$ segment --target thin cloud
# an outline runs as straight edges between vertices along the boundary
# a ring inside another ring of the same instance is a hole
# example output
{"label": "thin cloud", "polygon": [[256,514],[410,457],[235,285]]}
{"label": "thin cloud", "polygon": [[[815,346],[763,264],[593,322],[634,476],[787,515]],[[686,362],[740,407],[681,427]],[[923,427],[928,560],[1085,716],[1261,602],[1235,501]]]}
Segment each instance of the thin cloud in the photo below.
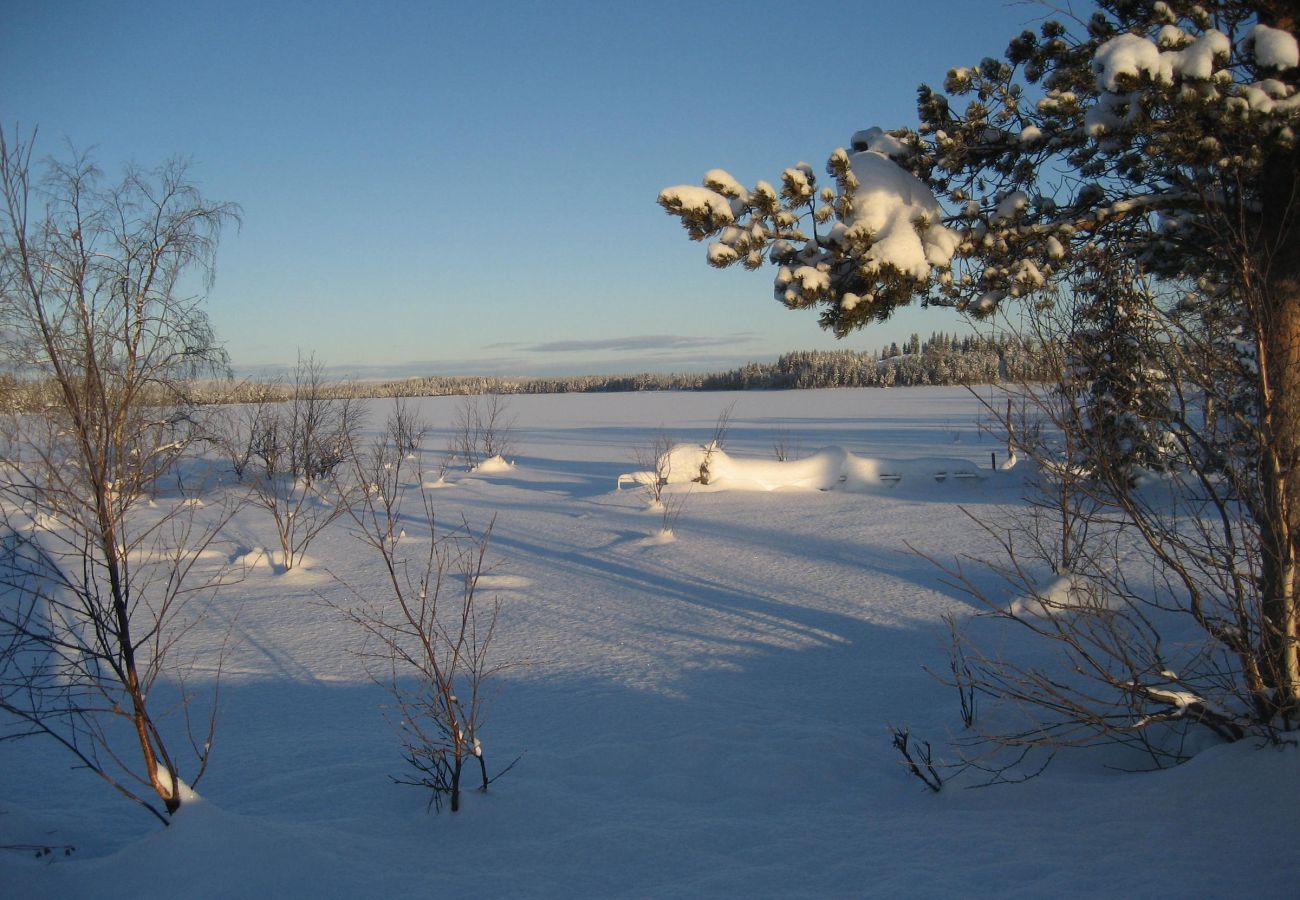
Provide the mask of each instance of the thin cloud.
{"label": "thin cloud", "polygon": [[[431,376],[553,377],[562,376],[624,374],[643,372],[721,372],[755,360],[754,352],[744,349],[760,342],[754,332],[737,332],[715,336],[641,335],[605,339],[556,341],[537,344],[504,342],[484,347],[482,356],[376,362],[366,361],[342,365],[324,365],[328,378],[376,380]],[[246,365],[236,366],[241,377],[267,378],[292,376],[293,366],[280,364]],[[763,358],[774,359],[778,353],[774,350]]]}
{"label": "thin cloud", "polygon": [[537,344],[521,348],[530,352],[547,353],[619,351],[661,351],[712,348],[752,342],[755,336],[747,333],[720,336],[698,337],[675,335],[645,335],[589,340],[565,340]]}

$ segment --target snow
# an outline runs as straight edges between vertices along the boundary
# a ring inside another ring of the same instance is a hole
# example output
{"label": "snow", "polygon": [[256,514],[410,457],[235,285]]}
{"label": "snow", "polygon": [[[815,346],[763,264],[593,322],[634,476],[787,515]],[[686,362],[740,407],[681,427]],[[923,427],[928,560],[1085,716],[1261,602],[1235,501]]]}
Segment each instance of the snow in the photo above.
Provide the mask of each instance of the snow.
{"label": "snow", "polygon": [[1165,49],[1177,49],[1187,45],[1193,39],[1181,28],[1172,24],[1166,24],[1158,30],[1156,38],[1156,42],[1159,47]]}
{"label": "snow", "polygon": [[851,147],[878,153],[887,157],[898,157],[904,155],[907,151],[906,146],[897,138],[876,126],[853,133],[850,143]]}
{"label": "snow", "polygon": [[1104,94],[1098,98],[1097,103],[1088,109],[1085,114],[1085,132],[1093,137],[1100,137],[1119,128],[1123,123],[1124,119],[1119,113],[1126,107],[1126,102],[1120,95]]}
{"label": "snow", "polygon": [[797,198],[811,198],[813,190],[809,177],[809,169],[806,162],[795,167],[785,169],[783,173],[783,180],[789,187]]}
{"label": "snow", "polygon": [[1046,284],[1046,280],[1041,271],[1033,261],[1024,258],[1015,264],[1012,279],[1015,283],[1031,288],[1037,288],[1042,287]]}
{"label": "snow", "polygon": [[1029,197],[1024,191],[1016,190],[1007,193],[999,202],[993,216],[993,223],[998,224],[1003,224],[1011,221],[1018,217],[1029,205]]}
{"label": "snow", "polygon": [[828,272],[812,266],[799,266],[792,271],[791,276],[792,280],[799,282],[806,293],[827,292],[830,288],[830,278]]}
{"label": "snow", "polygon": [[510,471],[514,468],[513,464],[499,455],[495,455],[479,463],[473,468],[473,472],[477,474],[497,474],[506,473]]}
{"label": "snow", "polygon": [[725,170],[718,168],[707,171],[703,179],[705,186],[723,195],[745,201],[749,199],[749,193],[738,180]]}
{"label": "snow", "polygon": [[1244,86],[1242,90],[1242,97],[1250,108],[1260,113],[1269,114],[1278,109],[1279,105],[1277,101],[1286,99],[1291,93],[1291,88],[1287,85],[1274,79],[1266,79],[1253,84]]}
{"label": "snow", "polygon": [[739,254],[735,249],[720,242],[711,242],[707,248],[707,257],[710,264],[716,266],[724,266],[734,261],[739,258]]}
{"label": "snow", "polygon": [[159,762],[157,766],[158,776],[163,785],[173,785],[182,801],[188,803],[201,799],[199,794],[181,778],[175,778],[166,766]]}
{"label": "snow", "polygon": [[1008,611],[1014,615],[1035,618],[1047,618],[1098,611],[1097,602],[1091,597],[1086,588],[1087,582],[1076,575],[1067,573],[1052,579],[1027,596],[1019,597],[1012,601]]}
{"label": "snow", "polygon": [[942,210],[935,196],[923,182],[881,153],[868,150],[853,154],[850,158],[852,172],[858,183],[852,194],[852,214],[845,221],[849,235],[869,236],[873,243],[863,259],[866,268],[874,270],[889,268],[918,281],[928,280],[932,266],[947,267],[961,239],[957,233],[941,224]]}
{"label": "snow", "polygon": [[1038,142],[1044,138],[1044,134],[1038,126],[1032,125],[1028,125],[1021,130],[1018,136],[1018,140],[1022,143],[1030,144]]}
{"label": "snow", "polygon": [[[1213,97],[1220,89],[1218,82],[1232,82],[1231,74],[1224,68],[1232,53],[1232,42],[1226,34],[1213,28],[1195,36],[1169,23],[1158,30],[1154,41],[1127,32],[1102,43],[1091,62],[1102,92],[1096,105],[1086,112],[1085,128],[1095,138],[1112,131],[1137,112],[1137,103],[1119,87],[1121,79],[1146,76],[1160,84],[1184,83],[1183,91],[1193,96]],[[1244,52],[1252,54],[1259,69],[1283,71],[1300,65],[1300,46],[1293,34],[1258,23],[1245,35]],[[1257,83],[1239,85],[1240,93],[1228,102],[1266,114],[1292,112],[1297,105],[1286,99],[1291,89],[1276,80],[1266,78]],[[1060,103],[1062,98],[1049,96],[1038,104],[1041,110]]]}
{"label": "snow", "polygon": [[678,205],[684,210],[700,215],[707,215],[716,221],[724,223],[734,221],[734,217],[729,199],[709,188],[689,185],[679,185],[663,189],[659,195],[662,202]]}
{"label": "snow", "polygon": [[1119,79],[1126,76],[1136,78],[1144,74],[1159,81],[1167,71],[1168,60],[1162,60],[1161,52],[1155,43],[1137,35],[1126,33],[1107,40],[1099,47],[1093,59],[1093,71],[1098,75],[1097,84],[1103,90],[1109,92],[1119,91]]}
{"label": "snow", "polygon": [[[41,740],[0,743],[0,845],[41,843],[57,850],[46,858],[0,849],[0,890],[7,900],[53,897],[139,898],[677,897],[1036,896],[1293,896],[1300,870],[1293,840],[1300,822],[1300,754],[1295,747],[1213,746],[1179,769],[1143,774],[1117,772],[1107,751],[1065,753],[1041,776],[1021,786],[967,790],[977,779],[958,779],[933,796],[899,765],[887,725],[905,725],[945,756],[948,735],[961,736],[956,696],[924,670],[947,670],[945,614],[971,624],[977,610],[910,548],[941,556],[990,549],[966,516],[1018,504],[1033,465],[993,472],[1006,446],[979,432],[980,405],[962,388],[912,388],[725,394],[613,394],[510,398],[518,454],[512,467],[489,475],[452,469],[434,500],[440,521],[481,527],[497,516],[481,597],[501,601],[492,661],[508,666],[494,681],[481,739],[490,770],[520,761],[485,794],[469,792],[459,813],[428,814],[422,791],[390,781],[404,772],[382,689],[366,675],[355,630],[321,598],[344,599],[326,569],[380,598],[382,567],[341,522],[310,545],[313,579],[295,579],[258,565],[219,594],[210,616],[187,633],[183,649],[200,654],[192,685],[210,684],[211,648],[229,635],[213,759],[192,800],[166,829]],[[711,439],[718,412],[736,401],[725,449],[710,456],[711,485],[672,482],[664,492],[682,510],[668,538],[640,490],[614,490],[617,477],[660,432],[675,434],[687,466]],[[418,401],[420,418],[434,423],[420,461],[434,467],[453,429],[457,397]],[[245,506],[231,526],[245,549],[275,543],[265,512]],[[785,464],[770,461],[773,438],[780,430],[824,451]],[[389,405],[373,402],[368,423],[377,432]],[[195,515],[221,515],[215,493]]]}
{"label": "snow", "polygon": [[1263,68],[1284,69],[1300,66],[1300,47],[1295,36],[1284,30],[1278,29],[1262,24],[1256,24],[1249,32],[1247,40],[1253,44],[1255,61]]}
{"label": "snow", "polygon": [[[981,478],[980,470],[968,460],[938,457],[903,460],[860,457],[839,446],[824,448],[803,459],[779,461],[736,457],[718,448],[694,445],[678,445],[666,452],[659,462],[658,471],[665,473],[668,484],[683,484],[698,481],[702,469],[707,466],[709,486],[715,489],[764,491],[787,490],[831,490],[866,491],[891,487],[905,480],[909,487]],[[643,471],[621,474],[617,483],[651,484],[655,473]]]}
{"label": "snow", "polygon": [[1231,43],[1226,35],[1216,30],[1209,30],[1198,37],[1182,50],[1167,51],[1161,56],[1168,64],[1168,70],[1181,78],[1196,81],[1206,81],[1213,77],[1215,59],[1225,60],[1231,50]]}

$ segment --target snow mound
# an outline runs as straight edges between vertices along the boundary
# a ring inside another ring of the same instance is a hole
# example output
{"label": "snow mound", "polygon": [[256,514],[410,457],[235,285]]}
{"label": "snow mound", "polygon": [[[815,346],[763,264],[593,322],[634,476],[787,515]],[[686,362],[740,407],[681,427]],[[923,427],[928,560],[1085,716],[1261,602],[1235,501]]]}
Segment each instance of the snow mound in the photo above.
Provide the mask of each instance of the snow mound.
{"label": "snow mound", "polygon": [[1014,616],[1033,618],[1053,618],[1076,613],[1099,612],[1106,608],[1101,598],[1091,590],[1086,579],[1074,573],[1068,573],[1056,577],[1027,596],[1015,599],[1007,610]]}
{"label": "snow mound", "polygon": [[473,472],[480,474],[497,474],[511,471],[515,468],[513,463],[509,462],[499,455],[497,455],[481,462],[472,469]]}
{"label": "snow mound", "polygon": [[661,528],[646,537],[640,538],[632,542],[632,546],[639,547],[651,547],[665,545],[673,543],[677,540],[675,533],[672,529]]}
{"label": "snow mound", "polygon": [[[901,460],[856,456],[840,446],[827,447],[804,459],[781,461],[734,458],[723,450],[693,445],[677,445],[661,456],[658,468],[668,484],[707,480],[707,484],[722,489],[760,491],[791,490],[831,490],[868,491],[895,486],[901,482],[910,486],[949,483],[980,479],[985,476],[976,465],[968,460],[939,457]],[[620,488],[624,482],[643,485],[653,484],[655,472],[642,471],[622,474],[617,481]]]}

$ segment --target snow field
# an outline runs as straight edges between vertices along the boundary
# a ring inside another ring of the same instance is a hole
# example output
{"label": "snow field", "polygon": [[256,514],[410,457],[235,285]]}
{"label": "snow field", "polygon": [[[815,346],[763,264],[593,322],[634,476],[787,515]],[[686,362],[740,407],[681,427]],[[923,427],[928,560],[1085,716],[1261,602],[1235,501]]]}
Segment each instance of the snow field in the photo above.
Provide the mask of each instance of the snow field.
{"label": "snow field", "polygon": [[[76,844],[72,857],[43,860],[0,854],[0,879],[7,897],[428,897],[856,897],[905,893],[918,896],[1291,895],[1300,871],[1292,846],[1300,816],[1300,756],[1295,749],[1212,748],[1177,770],[1141,775],[1109,772],[1106,754],[1075,754],[1022,786],[928,793],[900,767],[886,725],[906,725],[937,748],[960,727],[955,693],[922,670],[947,668],[945,612],[967,620],[975,609],[907,546],[938,556],[982,550],[981,536],[956,504],[982,516],[1018,499],[1016,472],[992,473],[988,456],[1005,448],[978,433],[979,405],[961,389],[917,388],[733,394],[568,395],[512,398],[518,456],[492,473],[455,471],[435,497],[441,524],[495,522],[482,598],[500,600],[494,660],[511,666],[492,682],[493,699],[481,735],[491,769],[520,760],[486,795],[469,793],[460,814],[426,814],[424,793],[389,781],[403,770],[382,690],[366,677],[355,630],[324,602],[347,603],[333,572],[361,594],[383,591],[380,567],[342,524],[318,537],[303,568],[286,574],[258,565],[221,593],[195,637],[200,658],[229,633],[216,751],[195,802],[165,831],[49,747],[34,741],[0,744],[0,843]],[[771,440],[784,427],[809,453],[829,445],[870,460],[963,459],[989,477],[940,483],[904,480],[863,490],[748,490],[670,483],[667,496],[685,497],[674,543],[646,543],[661,524],[643,492],[614,486],[661,429],[682,441],[705,442],[720,410],[736,401],[726,452],[736,460],[772,459]],[[274,542],[269,525],[249,506],[232,523],[228,560]],[[453,397],[419,402],[433,428],[425,455],[432,466],[452,419]],[[380,428],[387,406],[374,402],[369,427]]]}

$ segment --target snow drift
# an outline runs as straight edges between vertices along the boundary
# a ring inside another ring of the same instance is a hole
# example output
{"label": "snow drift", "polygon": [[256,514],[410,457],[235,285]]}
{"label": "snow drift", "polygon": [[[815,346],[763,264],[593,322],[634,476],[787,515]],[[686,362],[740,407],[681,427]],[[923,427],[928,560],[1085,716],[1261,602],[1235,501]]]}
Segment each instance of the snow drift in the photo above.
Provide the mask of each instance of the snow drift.
{"label": "snow drift", "polygon": [[669,484],[699,482],[723,489],[759,491],[790,490],[831,490],[866,491],[892,487],[904,481],[911,486],[980,479],[984,475],[975,464],[965,459],[934,457],[906,460],[857,456],[840,446],[826,447],[803,459],[780,461],[736,458],[715,446],[676,445],[659,458],[656,471],[627,472],[618,477],[619,488],[625,483],[650,485],[658,478]]}

